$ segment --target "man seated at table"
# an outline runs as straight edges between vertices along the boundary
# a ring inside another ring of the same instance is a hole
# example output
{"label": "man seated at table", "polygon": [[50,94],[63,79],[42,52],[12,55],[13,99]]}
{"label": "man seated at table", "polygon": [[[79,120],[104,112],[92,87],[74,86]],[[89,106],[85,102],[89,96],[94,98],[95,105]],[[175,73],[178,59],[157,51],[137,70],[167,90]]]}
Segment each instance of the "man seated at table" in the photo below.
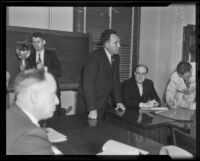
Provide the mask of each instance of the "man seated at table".
{"label": "man seated at table", "polygon": [[59,102],[56,93],[56,82],[53,76],[49,73],[42,70],[33,69],[29,69],[19,73],[15,79],[14,84],[14,91],[16,98],[15,102],[6,112],[6,154],[9,155],[53,155],[55,151],[61,154],[57,148],[51,145],[45,132],[38,123],[41,120],[46,119],[53,116],[56,106]]}
{"label": "man seated at table", "polygon": [[181,61],[177,66],[176,70],[171,76],[170,81],[167,87],[166,94],[166,103],[172,108],[180,107],[192,109],[196,109],[196,72],[195,62],[191,63],[186,61]]}
{"label": "man seated at table", "polygon": [[159,96],[158,96],[153,84],[152,80],[148,79],[146,79],[148,73],[148,69],[147,66],[143,65],[137,65],[131,78],[123,82],[122,90],[123,100],[126,106],[130,108],[135,107],[133,108],[150,107],[154,107],[160,105],[161,102]]}

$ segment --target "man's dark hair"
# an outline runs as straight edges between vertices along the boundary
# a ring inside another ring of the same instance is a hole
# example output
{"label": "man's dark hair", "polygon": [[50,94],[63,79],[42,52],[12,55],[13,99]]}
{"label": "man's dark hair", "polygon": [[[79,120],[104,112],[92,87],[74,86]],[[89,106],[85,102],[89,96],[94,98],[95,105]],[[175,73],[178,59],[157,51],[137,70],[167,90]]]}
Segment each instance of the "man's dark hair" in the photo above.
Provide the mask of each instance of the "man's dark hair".
{"label": "man's dark hair", "polygon": [[143,67],[147,68],[146,69],[146,75],[148,72],[148,67],[146,65],[138,64],[140,65],[136,65],[132,74],[132,76],[134,76],[134,72],[136,72],[137,68],[142,66]]}
{"label": "man's dark hair", "polygon": [[110,39],[110,35],[113,34],[114,34],[118,35],[116,31],[112,29],[108,29],[104,31],[101,33],[100,42],[100,44],[103,46],[107,40],[108,41]]}
{"label": "man's dark hair", "polygon": [[183,75],[191,70],[192,67],[190,63],[186,61],[182,61],[178,63],[180,64],[177,65],[177,70],[178,74]]}
{"label": "man's dark hair", "polygon": [[30,69],[20,72],[16,77],[14,81],[14,92],[16,95],[31,85],[35,84],[36,83],[40,83],[42,82],[46,79],[44,70],[40,70],[33,68],[31,69]]}
{"label": "man's dark hair", "polygon": [[37,38],[38,37],[42,39],[44,39],[44,38],[43,34],[39,32],[36,32],[32,34],[32,37],[36,37]]}

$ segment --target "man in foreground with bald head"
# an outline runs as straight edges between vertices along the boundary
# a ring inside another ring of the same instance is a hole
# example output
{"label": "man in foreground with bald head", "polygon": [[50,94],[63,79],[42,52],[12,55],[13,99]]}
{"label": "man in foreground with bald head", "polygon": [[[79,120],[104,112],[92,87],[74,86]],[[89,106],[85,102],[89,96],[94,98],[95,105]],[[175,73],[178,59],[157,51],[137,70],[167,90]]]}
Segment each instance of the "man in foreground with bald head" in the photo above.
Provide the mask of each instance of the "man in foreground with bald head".
{"label": "man in foreground with bald head", "polygon": [[56,93],[57,88],[56,86],[56,82],[54,78],[50,73],[35,69],[29,69],[31,70],[26,70],[17,75],[14,82],[15,103],[6,111],[6,154],[9,155],[53,155],[56,148],[52,146],[48,139],[48,137],[44,130],[42,129],[38,123],[41,120],[46,119],[52,117],[55,110],[56,106],[59,102]]}

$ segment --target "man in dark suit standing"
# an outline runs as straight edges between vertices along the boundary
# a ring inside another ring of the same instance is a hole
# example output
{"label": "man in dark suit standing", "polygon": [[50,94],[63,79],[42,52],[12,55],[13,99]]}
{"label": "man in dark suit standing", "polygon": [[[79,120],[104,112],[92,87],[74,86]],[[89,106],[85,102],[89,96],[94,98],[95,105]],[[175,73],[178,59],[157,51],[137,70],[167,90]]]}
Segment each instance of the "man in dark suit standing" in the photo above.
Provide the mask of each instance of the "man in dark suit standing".
{"label": "man in dark suit standing", "polygon": [[116,109],[120,109],[125,110],[125,106],[122,104],[120,88],[119,72],[119,68],[120,58],[118,54],[120,45],[120,41],[119,37],[115,31],[111,29],[109,29],[102,32],[100,40],[103,47],[100,48],[92,52],[89,56],[84,67],[83,76],[83,96],[85,100],[87,110],[89,119],[93,119],[102,118],[104,115],[105,111],[108,106],[108,101],[111,94],[113,94],[116,104]]}
{"label": "man in dark suit standing", "polygon": [[159,96],[158,96],[153,84],[152,80],[148,79],[146,79],[146,77],[148,73],[148,68],[144,65],[137,65],[134,71],[134,74],[132,74],[132,78],[129,79],[123,82],[122,90],[123,100],[126,106],[130,108],[152,107],[154,107],[160,105],[161,102]]}
{"label": "man in dark suit standing", "polygon": [[[62,68],[58,58],[57,57],[54,51],[49,50],[45,49],[45,46],[46,42],[42,33],[38,32],[36,32],[32,34],[32,45],[34,50],[27,59],[27,67],[25,68],[35,68],[50,72],[55,78],[57,83],[57,95],[60,101],[60,98],[61,94],[59,84],[57,78],[60,77],[61,77],[62,72]],[[56,111],[59,113],[65,113],[65,109],[62,109],[61,107],[61,103],[58,103]],[[23,70],[23,67],[20,69]]]}
{"label": "man in dark suit standing", "polygon": [[61,152],[49,142],[48,137],[44,130],[40,128],[39,121],[45,119],[52,117],[55,110],[56,106],[59,102],[56,93],[56,82],[53,76],[49,73],[42,70],[32,69],[28,69],[18,74],[14,81],[14,91],[16,99],[14,104],[6,110],[6,155],[48,155],[61,154]]}

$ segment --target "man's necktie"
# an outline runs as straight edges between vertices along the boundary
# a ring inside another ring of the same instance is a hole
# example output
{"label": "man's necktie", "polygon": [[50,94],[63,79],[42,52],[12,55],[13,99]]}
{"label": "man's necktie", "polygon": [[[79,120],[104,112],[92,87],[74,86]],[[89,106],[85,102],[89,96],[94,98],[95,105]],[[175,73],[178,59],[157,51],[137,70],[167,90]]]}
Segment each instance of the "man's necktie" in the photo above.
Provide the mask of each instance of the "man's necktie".
{"label": "man's necktie", "polygon": [[41,64],[42,62],[40,52],[38,55],[38,59],[37,64]]}

